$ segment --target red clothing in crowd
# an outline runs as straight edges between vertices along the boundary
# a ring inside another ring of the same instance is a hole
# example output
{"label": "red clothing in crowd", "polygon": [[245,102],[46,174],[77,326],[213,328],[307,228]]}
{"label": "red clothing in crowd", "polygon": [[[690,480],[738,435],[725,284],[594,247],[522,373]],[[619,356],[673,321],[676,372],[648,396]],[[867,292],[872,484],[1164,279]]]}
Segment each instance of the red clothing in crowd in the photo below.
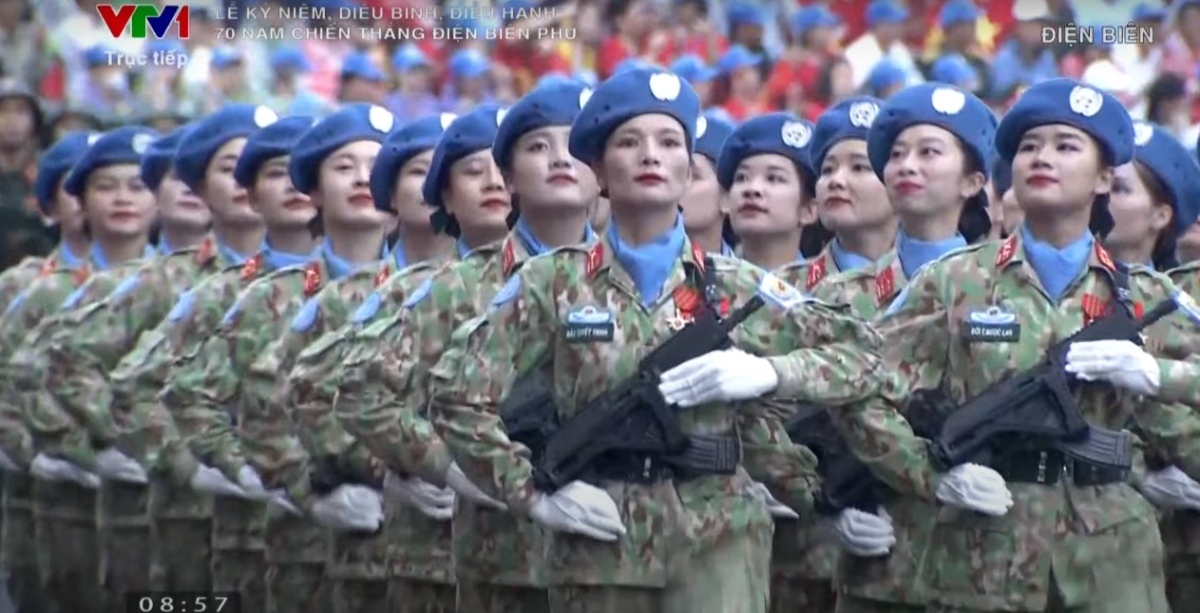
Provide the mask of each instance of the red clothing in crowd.
{"label": "red clothing in crowd", "polygon": [[783,105],[792,87],[798,87],[810,96],[815,90],[818,78],[821,71],[823,61],[828,61],[828,57],[813,55],[797,60],[784,59],[775,63],[766,86],[766,91],[769,104]]}
{"label": "red clothing in crowd", "polygon": [[512,73],[518,92],[524,92],[531,88],[541,76],[552,73],[570,74],[572,69],[568,57],[561,53],[558,45],[546,46],[537,41],[501,40],[497,42],[493,58],[508,68]]}
{"label": "red clothing in crowd", "polygon": [[711,65],[715,64],[728,48],[729,44],[727,39],[718,33],[715,53],[710,53],[709,35],[689,34],[682,41],[674,40],[668,44],[658,60],[665,65],[685,55],[693,54],[701,58]]}
{"label": "red clothing in crowd", "polygon": [[768,107],[762,103],[757,101],[748,103],[730,98],[720,106],[736,121],[741,122],[751,117],[772,112],[774,109]]}

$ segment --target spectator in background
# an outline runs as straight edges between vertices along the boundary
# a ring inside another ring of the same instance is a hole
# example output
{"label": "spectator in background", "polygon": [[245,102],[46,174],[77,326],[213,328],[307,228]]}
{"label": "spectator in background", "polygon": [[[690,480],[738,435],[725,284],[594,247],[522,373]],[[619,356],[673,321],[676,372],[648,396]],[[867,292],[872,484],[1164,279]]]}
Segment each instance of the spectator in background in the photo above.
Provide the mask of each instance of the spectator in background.
{"label": "spectator in background", "polygon": [[993,60],[989,76],[991,90],[987,99],[993,102],[1010,99],[1020,89],[1061,75],[1053,53],[1043,44],[1041,35],[1043,27],[1054,18],[1045,0],[1022,0],[1014,5],[1013,16],[1016,21],[1010,38],[1001,46]]}
{"label": "spectator in background", "polygon": [[[770,106],[791,108],[805,97],[805,92],[815,92],[818,77],[823,66],[835,57],[838,51],[838,40],[842,26],[842,20],[822,4],[813,4],[802,8],[794,14],[791,23],[791,43],[780,59],[774,64],[766,89]],[[812,110],[805,108],[801,116],[806,117]]]}
{"label": "spectator in background", "polygon": [[667,48],[670,41],[668,35],[657,27],[658,23],[657,16],[643,0],[609,0],[606,17],[611,29],[610,35],[602,43],[597,61],[596,71],[601,79],[607,79],[614,73],[618,64],[629,58],[641,58],[654,62]]}
{"label": "spectator in background", "polygon": [[717,99],[721,100],[720,106],[738,123],[750,117],[769,112],[768,108],[762,104],[761,95],[762,80],[760,67],[764,58],[741,45],[733,45],[721,58],[718,65],[719,74]]}
{"label": "spectator in background", "polygon": [[226,42],[219,39],[219,32],[223,25],[209,9],[203,7],[189,5],[189,38],[180,41],[186,47],[189,59],[188,63],[184,68],[184,83],[191,96],[199,100],[203,99],[209,77],[210,63],[215,49],[224,46]]}
{"label": "spectator in background", "polygon": [[[573,49],[569,42],[546,38],[498,40],[493,55],[494,63],[505,68],[511,73],[512,85],[518,93],[523,94],[532,88],[540,76],[553,73],[568,74],[571,70],[571,57]],[[512,19],[506,20],[504,27],[536,32],[538,28],[558,28],[570,25],[575,10],[569,7],[555,11],[554,18],[516,20]],[[509,0],[504,7],[519,8],[531,8],[537,6],[529,0]]]}
{"label": "spectator in background", "polygon": [[129,88],[128,71],[124,66],[110,61],[110,54],[119,52],[107,46],[97,45],[84,51],[84,64],[87,68],[87,72],[82,79],[75,81],[69,95],[71,100],[106,118],[111,118],[132,113],[134,109],[134,100]]}
{"label": "spectator in background", "polygon": [[364,53],[354,52],[345,57],[341,67],[339,79],[338,102],[342,104],[365,103],[383,105],[386,92],[385,86],[387,81],[386,75],[373,61],[371,57]]}
{"label": "spectator in background", "polygon": [[667,52],[668,57],[678,57],[688,55],[698,56],[706,63],[715,63],[728,48],[729,42],[717,28],[709,14],[709,5],[707,0],[673,0],[677,22]]}
{"label": "spectator in background", "polygon": [[1184,79],[1172,73],[1166,73],[1159,76],[1146,90],[1145,119],[1162,127],[1187,142],[1195,142],[1192,114],[1193,110],[1189,103],[1189,97]]}
{"label": "spectator in background", "polygon": [[200,102],[200,113],[207,114],[214,112],[229,103],[249,103],[256,100],[248,79],[242,52],[235,46],[221,46],[214,49],[209,62],[209,79]]}
{"label": "spectator in background", "polygon": [[50,67],[50,63],[45,30],[34,20],[35,14],[30,0],[0,0],[0,65],[5,76],[15,78],[32,87],[40,82]]}
{"label": "spectator in background", "polygon": [[403,124],[439,112],[442,104],[434,93],[433,68],[425,54],[415,45],[407,44],[396,49],[392,59],[392,67],[396,85],[395,91],[386,99],[385,104]]}
{"label": "spectator in background", "polygon": [[880,60],[872,69],[865,84],[865,94],[880,99],[886,99],[896,92],[907,87],[907,73],[902,66],[889,59]]}
{"label": "spectator in background", "polygon": [[726,19],[729,33],[729,44],[733,46],[739,45],[754,53],[758,54],[762,57],[768,57],[764,39],[767,26],[767,10],[756,4],[744,0],[740,0],[729,4],[726,11]]}
{"label": "spectator in background", "polygon": [[1081,82],[1111,94],[1129,109],[1133,108],[1138,98],[1138,93],[1131,89],[1131,79],[1124,69],[1113,61],[1113,43],[1097,40],[1094,44],[1089,46],[1080,54],[1084,68],[1079,78]]}
{"label": "spectator in background", "polygon": [[493,102],[494,98],[488,79],[491,66],[490,61],[480,53],[472,49],[461,49],[449,58],[449,71],[452,81],[449,87],[444,88],[442,99],[442,111],[464,114],[479,105]]}
{"label": "spectator in background", "polygon": [[311,64],[299,47],[281,47],[270,54],[269,61],[270,76],[267,85],[267,94],[262,101],[281,116],[294,115],[320,117],[331,111],[330,105],[308,89],[303,79],[311,70]]}
{"label": "spectator in background", "polygon": [[943,5],[938,15],[938,36],[930,36],[927,56],[934,61],[928,64],[927,75],[934,80],[941,80],[933,75],[933,66],[938,59],[950,55],[958,57],[965,61],[975,75],[976,88],[971,92],[981,95],[988,91],[988,59],[993,42],[990,37],[993,33],[991,25],[980,23],[985,19],[984,12],[969,0],[951,0]]}
{"label": "spectator in background", "polygon": [[1200,63],[1200,0],[1185,0],[1177,3],[1174,22],[1175,30],[1165,42],[1161,68],[1185,79],[1190,93],[1198,90],[1195,74],[1196,68]]}
{"label": "spectator in background", "polygon": [[99,117],[85,108],[73,105],[60,105],[48,116],[52,117],[43,131],[46,135],[44,143],[53,143],[60,139],[69,132],[76,131],[101,131],[104,127],[103,123]]}
{"label": "spectator in background", "polygon": [[[114,38],[102,21],[96,8],[103,0],[38,0],[33,6],[39,11],[43,23],[49,29],[52,48],[56,50],[63,65],[65,82],[62,93],[68,97],[83,88],[81,82],[88,80],[89,68],[85,51],[97,45],[103,45],[122,53],[135,53],[141,50],[144,41],[132,38],[127,34]],[[191,37],[197,37],[197,9],[191,11]]]}
{"label": "spectator in background", "polygon": [[690,54],[679,58],[669,66],[670,71],[689,83],[698,95],[702,109],[710,107],[713,103],[713,88],[715,79],[719,74],[719,70],[707,65],[701,56]]}
{"label": "spectator in background", "polygon": [[[1166,20],[1168,15],[1166,9],[1158,5],[1142,2],[1133,9],[1131,20],[1137,25],[1139,30],[1147,33],[1149,40],[1143,43],[1125,43],[1116,45],[1113,50],[1113,60],[1124,72],[1129,80],[1129,90],[1139,96],[1143,94],[1162,70],[1164,42],[1167,34]],[[1138,108],[1134,111],[1137,116],[1144,116],[1145,108]],[[1134,107],[1143,107],[1141,101]]]}
{"label": "spectator in background", "polygon": [[[195,115],[197,111],[197,103],[194,97],[189,95],[183,79],[184,65],[165,64],[149,65],[142,68],[136,92],[140,103],[140,110],[144,113],[171,112],[184,115]],[[178,40],[152,40],[146,44],[146,52],[152,54],[158,53],[172,55],[178,57],[186,57],[186,49]]]}
{"label": "spectator in background", "polygon": [[0,236],[4,242],[0,249],[0,264],[13,265],[24,255],[48,253],[54,244],[52,233],[45,226],[33,189],[37,172],[43,116],[36,98],[27,86],[15,78],[0,79]]}
{"label": "spectator in background", "polygon": [[839,56],[828,62],[823,68],[817,80],[814,98],[821,108],[818,113],[855,93],[852,68],[847,59]]}
{"label": "spectator in background", "polygon": [[979,76],[974,67],[960,54],[944,55],[934,62],[930,69],[930,76],[931,80],[956,86],[963,90],[978,94],[980,90]]}
{"label": "spectator in background", "polygon": [[875,0],[867,6],[866,19],[869,31],[846,47],[845,56],[851,66],[853,78],[853,84],[856,89],[864,85],[875,65],[885,58],[892,60],[905,72],[907,84],[920,83],[923,79],[918,70],[912,52],[903,39],[904,25],[909,16],[908,10],[893,0]]}

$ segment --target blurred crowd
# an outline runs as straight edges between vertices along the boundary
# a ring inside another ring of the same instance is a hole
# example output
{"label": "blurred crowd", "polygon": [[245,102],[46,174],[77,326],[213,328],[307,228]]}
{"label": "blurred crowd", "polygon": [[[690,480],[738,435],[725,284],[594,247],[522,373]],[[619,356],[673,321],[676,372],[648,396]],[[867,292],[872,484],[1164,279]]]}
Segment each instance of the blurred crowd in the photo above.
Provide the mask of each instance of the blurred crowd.
{"label": "blurred crowd", "polygon": [[[267,104],[281,114],[323,114],[345,102],[381,103],[403,121],[439,111],[461,112],[483,101],[512,102],[547,74],[567,74],[598,82],[633,61],[667,66],[694,85],[708,107],[723,108],[734,121],[769,110],[787,110],[813,120],[828,106],[856,92],[884,97],[907,84],[933,79],[974,91],[1000,114],[1025,86],[1056,76],[1070,76],[1117,95],[1136,116],[1163,125],[1192,149],[1200,132],[1200,0],[1167,3],[1107,0],[843,0],[822,3],[781,0],[481,0],[469,4],[493,7],[492,18],[451,19],[447,8],[459,0],[212,0],[189,3],[189,37],[114,37],[99,17],[96,0],[0,0],[0,225],[24,228],[21,251],[51,244],[27,190],[41,147],[69,129],[108,127],[135,120],[166,130],[233,101]],[[1133,23],[1140,43],[1044,44],[1045,31]],[[440,7],[437,20],[342,19],[356,8],[375,8],[388,18],[392,7]],[[556,28],[559,35],[522,40],[486,40],[485,30],[502,27],[523,29]],[[345,37],[268,37],[266,27],[289,34],[304,28],[344,28]],[[279,8],[302,6],[324,8],[325,20],[285,21]],[[479,32],[474,40],[450,40],[433,36],[435,29]],[[154,56],[175,58],[133,66],[116,59]],[[248,7],[256,7],[259,19],[248,19]]]}

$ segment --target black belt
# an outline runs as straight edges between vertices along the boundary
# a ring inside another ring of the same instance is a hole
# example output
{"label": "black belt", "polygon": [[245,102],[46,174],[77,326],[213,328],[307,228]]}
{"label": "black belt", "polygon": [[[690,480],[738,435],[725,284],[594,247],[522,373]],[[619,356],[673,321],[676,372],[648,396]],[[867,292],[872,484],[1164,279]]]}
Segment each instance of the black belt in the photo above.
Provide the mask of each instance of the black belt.
{"label": "black belt", "polygon": [[1098,486],[1129,481],[1130,470],[1096,466],[1068,456],[1057,450],[1045,451],[1026,451],[1007,454],[992,466],[1006,481],[1016,483],[1033,483],[1051,486],[1057,484],[1063,475],[1069,477],[1075,486]]}
{"label": "black belt", "polygon": [[688,444],[681,453],[669,454],[638,452],[615,452],[605,455],[595,468],[592,481],[619,481],[650,484],[666,480],[686,481],[707,475],[734,475],[741,460],[741,442],[735,437],[694,435],[688,437]]}

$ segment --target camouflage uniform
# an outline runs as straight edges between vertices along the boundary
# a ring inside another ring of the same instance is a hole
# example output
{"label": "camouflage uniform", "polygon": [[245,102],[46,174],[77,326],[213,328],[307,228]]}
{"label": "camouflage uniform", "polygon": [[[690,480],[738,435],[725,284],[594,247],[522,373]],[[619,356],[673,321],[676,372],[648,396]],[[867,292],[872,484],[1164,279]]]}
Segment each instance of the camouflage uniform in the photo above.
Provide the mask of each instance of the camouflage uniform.
{"label": "camouflage uniform", "polygon": [[[110,607],[103,586],[100,545],[96,528],[96,491],[71,482],[34,481],[34,513],[39,542],[44,543],[45,564],[43,570],[48,592],[59,610],[72,612],[105,611]],[[14,379],[21,403],[20,416],[31,435],[35,452],[64,459],[86,470],[93,470],[95,454],[84,435],[83,441],[64,439],[62,435],[76,428],[74,420],[49,392],[46,385],[46,376],[50,367],[48,349],[52,335],[62,320],[73,316],[82,308],[106,297],[121,280],[133,272],[145,260],[137,259],[92,274],[65,299],[58,299],[58,313],[31,306],[30,310],[40,310],[44,313],[12,356],[8,366],[16,371]],[[58,298],[69,286],[60,278],[49,282],[44,298]],[[64,273],[60,276],[82,277],[78,272]],[[17,308],[24,309],[32,297]]]}
{"label": "camouflage uniform", "polygon": [[[260,358],[253,361],[242,384],[242,419],[238,429],[246,459],[270,487],[287,486],[281,471],[292,468],[296,453],[300,452],[289,404],[279,402],[277,393],[300,352],[328,332],[338,329],[349,319],[349,306],[359,304],[373,288],[389,276],[390,267],[386,264],[361,269],[327,284],[303,305],[286,333],[270,344]],[[341,552],[332,550],[328,531],[308,518],[300,518],[272,507],[266,528],[268,575],[267,586],[268,610],[277,613],[338,610],[362,611],[374,600],[383,601],[383,592],[372,598],[369,591],[345,584],[359,577],[342,575]],[[372,540],[370,536],[352,535],[348,540],[352,545]],[[308,472],[286,476],[307,480]],[[335,606],[333,596],[340,600]]]}
{"label": "camouflage uniform", "polygon": [[[213,332],[178,354],[160,398],[182,428],[196,435],[189,442],[195,456],[237,484],[239,470],[247,464],[237,428],[242,418],[239,391],[243,374],[273,339],[279,336],[303,301],[313,296],[330,276],[324,258],[315,258],[305,265],[285,268],[271,273],[244,289]],[[265,610],[265,551],[266,503],[232,496],[218,496],[214,499],[212,548],[212,584],[215,591],[240,591],[246,610]]]}
{"label": "camouflage uniform", "polygon": [[[561,417],[567,418],[584,403],[628,377],[649,348],[660,344],[700,304],[700,288],[695,278],[704,276],[704,254],[687,240],[657,302],[643,308],[629,274],[615,258],[607,238],[589,249],[566,248],[528,262],[501,294],[512,299],[457,332],[454,346],[431,371],[434,394],[430,412],[436,430],[473,483],[520,515],[528,515],[536,495],[526,449],[507,440],[494,411],[519,374],[548,359]],[[811,488],[815,457],[785,452],[775,457],[805,458],[805,465],[754,466],[761,454],[749,453],[787,441],[781,422],[789,407],[769,398],[732,407],[709,404],[680,414],[685,433],[736,437],[745,443],[744,468],[731,475],[704,475],[688,480],[635,483],[625,480],[606,480],[601,483],[616,503],[628,534],[612,544],[566,534],[546,532],[551,611],[675,612],[764,611],[768,607],[769,560],[773,523],[763,503],[751,494],[751,477],[797,493]],[[767,356],[780,377],[776,397],[836,406],[860,400],[877,391],[875,348],[879,339],[867,324],[805,299],[793,288],[742,260],[715,257],[713,274],[721,310],[736,308],[758,293],[771,306],[753,315],[732,334],[737,347]],[[613,315],[611,342],[568,343],[561,318],[567,310],[592,307]]]}
{"label": "camouflage uniform", "polygon": [[[937,511],[935,507],[912,496],[888,501],[886,508],[893,521],[896,543],[886,557],[839,556],[835,580],[839,596],[838,613],[871,612],[921,613],[925,609],[921,585],[921,563]],[[816,297],[830,303],[848,305],[852,313],[869,321],[876,321],[908,281],[896,250],[892,249],[876,262],[864,267],[826,278],[813,290]]]}
{"label": "camouflage uniform", "polygon": [[232,263],[203,279],[182,294],[165,318],[152,330],[144,333],[133,350],[126,354],[112,371],[112,411],[117,431],[116,448],[142,463],[149,475],[148,512],[150,519],[150,584],[154,590],[204,591],[211,589],[212,495],[192,489],[189,482],[200,466],[188,445],[205,423],[188,420],[187,412],[172,413],[159,399],[160,390],[165,385],[177,356],[193,356],[219,323],[222,316],[243,289],[269,272],[266,258],[260,253],[242,263]]}
{"label": "camouflage uniform", "polygon": [[[27,473],[8,472],[3,475],[3,527],[0,565],[10,573],[9,592],[20,610],[42,611],[48,606],[45,582],[46,540],[37,540],[33,506],[34,478]],[[38,290],[44,294],[34,300],[44,302],[45,308],[36,312],[22,311],[20,306],[13,307],[15,315],[6,313],[0,324],[4,354],[11,355],[28,327],[22,324],[34,325],[47,312],[51,310],[85,278],[86,272],[65,267],[55,252],[34,268],[35,258],[30,258],[0,276],[0,292],[7,307],[23,289],[43,279],[52,286]],[[21,419],[12,379],[5,373],[0,380],[0,399],[0,446],[8,456],[26,468],[35,456],[31,435]],[[9,317],[24,318],[22,322]]]}
{"label": "camouflage uniform", "polygon": [[[1186,611],[1200,600],[1200,512],[1186,510],[1166,511],[1159,524],[1166,552],[1166,579],[1167,597],[1173,612]],[[1192,262],[1172,270],[1167,273],[1175,284],[1194,299],[1200,299],[1200,262]]]}
{"label": "camouflage uniform", "polygon": [[[220,256],[211,236],[198,245],[149,260],[128,278],[110,295],[57,320],[49,341],[47,387],[56,401],[73,418],[64,431],[43,434],[77,447],[80,456],[113,446],[119,436],[111,407],[113,397],[108,376],[120,359],[133,349],[142,333],[152,329],[166,315],[177,296],[201,278],[230,263]],[[101,572],[113,603],[120,607],[124,592],[149,590],[150,523],[147,510],[148,485],[104,479],[99,490],[97,524],[102,553]]]}
{"label": "camouflage uniform", "polygon": [[[1098,242],[1090,252],[1085,270],[1055,304],[1047,300],[1018,233],[1003,241],[971,246],[920,271],[880,321],[886,377],[882,396],[833,413],[858,456],[892,487],[932,503],[940,476],[934,472],[924,440],[916,437],[899,413],[913,390],[941,388],[960,403],[1014,372],[1036,365],[1051,344],[1077,331],[1085,321],[1103,316],[1113,292],[1114,263]],[[939,506],[923,571],[931,611],[1009,611],[1166,612],[1162,545],[1153,508],[1127,483],[1080,487],[1064,472],[1055,485],[1007,482],[1015,504],[1005,516],[994,518],[947,506]],[[1189,407],[1140,397],[1108,385],[1086,385],[1077,395],[1080,412],[1092,424],[1120,430],[1133,415],[1151,448],[1164,450],[1190,476],[1200,476],[1200,422]],[[1196,323],[1180,312],[1146,329],[1146,350],[1153,355],[1184,360],[1197,344]],[[1014,342],[969,342],[964,325],[970,313],[985,312],[995,306],[1017,316]],[[1134,313],[1152,308],[1175,289],[1167,277],[1138,266],[1129,274]],[[1187,365],[1161,361],[1163,397],[1172,394],[1171,386],[1194,386],[1195,375]]]}
{"label": "camouflage uniform", "polygon": [[[358,321],[360,314],[355,312],[355,320],[344,326],[331,329],[301,351],[283,384],[282,401],[291,411],[300,443],[278,451],[275,483],[284,487],[293,499],[307,509],[316,499],[311,479],[315,469],[314,458],[337,466],[348,473],[370,477],[372,487],[382,489],[383,471],[365,448],[346,433],[334,417],[332,409],[336,393],[336,382],[350,344],[346,339],[357,333],[368,320]],[[385,528],[380,534],[370,535],[330,530],[330,555],[326,568],[329,576],[343,581],[351,580],[362,585],[361,594],[386,595],[393,551],[408,551],[408,545],[399,538],[409,531],[407,527],[391,523],[396,504],[385,498]],[[399,308],[409,290],[430,276],[441,264],[421,262],[387,275],[364,304],[377,300],[378,312],[365,311],[361,317],[378,318]],[[395,539],[390,529],[403,527]],[[378,601],[361,605],[367,607],[379,606]]]}
{"label": "camouflage uniform", "polygon": [[[503,279],[501,251],[511,254],[508,267],[515,266],[515,241],[511,235],[505,242],[482,246],[418,283],[416,277],[404,281],[407,300],[386,317],[379,317],[348,339],[344,363],[337,384],[335,411],[343,427],[397,475],[414,476],[442,487],[451,459],[424,416],[406,408],[427,405],[425,378],[457,324],[480,312]],[[471,512],[462,500],[456,501],[456,521],[435,521],[409,505],[390,504],[387,531],[395,552],[387,599],[390,610],[412,612],[450,612],[456,610],[456,571],[474,562],[496,571],[491,561],[501,556],[514,577],[528,572],[529,560],[508,558],[527,555],[532,549],[520,538],[495,544],[491,551],[472,544],[460,528],[470,525],[460,519]],[[430,298],[412,306],[408,302],[425,290]]]}

